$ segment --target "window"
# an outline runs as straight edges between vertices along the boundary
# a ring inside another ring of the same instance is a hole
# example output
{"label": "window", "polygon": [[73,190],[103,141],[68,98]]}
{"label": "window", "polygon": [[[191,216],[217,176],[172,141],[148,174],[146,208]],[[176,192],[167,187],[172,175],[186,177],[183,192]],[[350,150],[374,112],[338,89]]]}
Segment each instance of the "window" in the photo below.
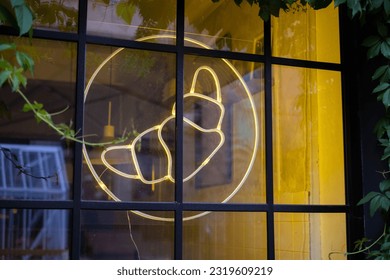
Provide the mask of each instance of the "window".
{"label": "window", "polygon": [[[10,120],[0,120],[1,146],[4,156],[10,144],[39,149],[37,153],[22,164],[42,164],[41,155],[52,157],[61,155],[60,166],[38,170],[39,176],[50,178],[33,180],[33,188],[42,189],[54,173],[61,174],[61,184],[67,188],[61,196],[16,196],[6,191],[1,192],[0,242],[2,258],[119,259],[327,259],[330,252],[344,252],[347,248],[347,227],[348,205],[346,192],[342,82],[343,69],[340,57],[339,28],[339,11],[332,8],[317,12],[297,6],[289,13],[265,23],[259,18],[257,10],[245,2],[239,7],[232,1],[187,0],[183,1],[50,1],[43,4],[30,0],[38,14],[33,41],[18,39],[5,30],[1,39],[17,41],[19,47],[31,53],[37,64],[36,73],[30,77],[26,92],[31,99],[40,100],[51,113],[67,108],[55,122],[72,122],[88,142],[107,143],[104,147],[61,142],[55,134],[25,114],[18,113]],[[18,188],[18,181],[27,176],[23,174],[12,180],[3,167],[1,176],[9,188]],[[7,93],[9,108],[16,112],[22,105],[22,101]],[[122,135],[127,139],[121,143],[111,143]]]}

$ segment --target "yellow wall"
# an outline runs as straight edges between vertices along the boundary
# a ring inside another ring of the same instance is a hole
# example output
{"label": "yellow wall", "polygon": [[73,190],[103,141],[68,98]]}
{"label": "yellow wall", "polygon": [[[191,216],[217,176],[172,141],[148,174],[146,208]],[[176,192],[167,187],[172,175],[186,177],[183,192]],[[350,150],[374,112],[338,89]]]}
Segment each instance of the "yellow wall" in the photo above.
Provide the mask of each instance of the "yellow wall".
{"label": "yellow wall", "polygon": [[[273,70],[274,78],[274,152],[275,158],[274,167],[275,199],[276,203],[295,204],[345,204],[344,180],[343,139],[341,85],[341,76],[339,72],[292,67],[274,66]],[[337,11],[330,7],[319,12],[309,11],[305,13],[284,14],[278,19],[273,21],[273,55],[300,59],[338,63],[340,61],[339,48]],[[277,214],[275,220],[277,258],[284,259],[298,258],[327,259],[330,251],[345,251],[345,215],[339,214]]]}

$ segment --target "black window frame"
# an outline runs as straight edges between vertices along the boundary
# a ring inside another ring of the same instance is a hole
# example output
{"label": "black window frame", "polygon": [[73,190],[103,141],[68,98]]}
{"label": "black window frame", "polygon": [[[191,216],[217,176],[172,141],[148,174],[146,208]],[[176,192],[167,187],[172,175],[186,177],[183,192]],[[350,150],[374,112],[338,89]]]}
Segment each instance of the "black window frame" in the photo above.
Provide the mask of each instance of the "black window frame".
{"label": "black window frame", "polygon": [[[184,10],[185,1],[177,0],[177,33],[176,45],[167,45],[101,37],[87,34],[87,11],[88,1],[79,0],[78,33],[72,33],[35,29],[33,33],[34,38],[65,41],[77,43],[77,64],[75,118],[75,129],[82,133],[83,125],[83,117],[86,57],[86,44],[95,44],[172,53],[176,55],[176,87],[177,91],[176,100],[177,116],[176,120],[183,120],[183,72],[185,55],[194,55],[210,57],[241,60],[262,63],[265,71],[265,118],[266,180],[266,203],[232,203],[228,204],[214,203],[196,203],[183,201],[183,138],[183,121],[176,121],[176,179],[175,202],[124,202],[90,201],[82,200],[82,144],[75,143],[74,159],[73,198],[65,201],[27,200],[0,200],[0,208],[37,209],[62,209],[71,211],[70,250],[70,259],[80,259],[81,237],[81,211],[86,210],[140,210],[173,211],[175,219],[174,226],[174,259],[178,260],[183,259],[183,211],[261,212],[266,214],[267,234],[267,258],[271,260],[275,259],[275,244],[274,213],[341,213],[346,214],[347,224],[347,250],[352,251],[354,241],[363,236],[363,229],[362,208],[354,206],[362,195],[360,156],[359,131],[359,124],[353,121],[357,115],[357,101],[353,98],[352,93],[357,88],[353,81],[357,77],[351,73],[356,65],[354,61],[354,52],[349,51],[356,47],[356,34],[350,31],[356,28],[346,15],[346,11],[342,6],[339,10],[341,63],[318,62],[287,58],[273,57],[271,51],[271,22],[264,22],[264,54],[260,55],[255,54],[230,52],[189,47],[184,45],[184,23],[185,19]],[[341,73],[342,81],[345,173],[346,205],[302,205],[274,204],[273,180],[272,89],[272,65],[288,66],[337,71]],[[11,35],[17,35],[14,30],[1,25],[0,34]],[[361,255],[350,255],[350,259],[361,258]]]}

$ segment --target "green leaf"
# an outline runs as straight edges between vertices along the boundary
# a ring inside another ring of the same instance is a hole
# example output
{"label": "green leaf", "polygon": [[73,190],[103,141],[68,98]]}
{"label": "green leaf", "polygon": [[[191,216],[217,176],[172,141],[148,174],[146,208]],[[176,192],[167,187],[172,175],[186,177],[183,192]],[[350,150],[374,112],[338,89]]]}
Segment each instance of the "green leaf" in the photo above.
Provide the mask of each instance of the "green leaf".
{"label": "green leaf", "polygon": [[373,93],[376,93],[381,92],[389,88],[390,88],[390,84],[385,82],[381,82],[378,86],[374,88]]}
{"label": "green leaf", "polygon": [[381,52],[384,57],[389,58],[390,58],[390,45],[388,45],[388,44],[385,40],[383,43],[382,41],[381,48]]}
{"label": "green leaf", "polygon": [[390,125],[390,121],[389,118],[385,117],[381,117],[377,123],[374,128],[374,132],[375,132],[379,142],[381,143],[381,141],[386,141],[386,146],[388,143],[388,139],[386,140],[380,139],[387,130],[386,128]]}
{"label": "green leaf", "polygon": [[13,67],[8,61],[4,59],[0,59],[0,69],[12,70],[13,68]]}
{"label": "green leaf", "polygon": [[25,103],[22,109],[23,112],[28,112],[34,110],[39,111],[43,109],[43,104],[41,103],[37,103],[39,102],[34,101],[34,103],[30,104]]}
{"label": "green leaf", "polygon": [[25,3],[25,1],[23,0],[12,0],[10,1],[12,5],[12,7],[21,6],[19,5],[24,5]]}
{"label": "green leaf", "polygon": [[390,242],[386,242],[381,245],[381,249],[382,251],[386,251],[390,250]]}
{"label": "green leaf", "polygon": [[385,82],[390,80],[390,66],[385,73],[381,76],[379,80],[382,82]]}
{"label": "green leaf", "polygon": [[383,96],[382,101],[385,106],[388,107],[390,106],[390,88],[388,88],[383,94]]}
{"label": "green leaf", "polygon": [[381,66],[376,69],[373,76],[372,75],[372,80],[375,80],[381,77],[385,72],[385,71],[389,69],[389,65],[383,65],[385,66]]}
{"label": "green leaf", "polygon": [[374,216],[374,215],[376,212],[381,206],[381,197],[382,196],[378,195],[374,197],[373,198],[370,202],[370,213],[371,217]]}
{"label": "green leaf", "polygon": [[11,49],[15,49],[16,47],[17,46],[13,43],[9,44],[10,43],[0,43],[0,51],[10,50]]}
{"label": "green leaf", "polygon": [[381,156],[381,160],[384,160],[390,157],[390,146],[386,146],[385,150],[384,148],[384,153],[382,157]]}
{"label": "green leaf", "polygon": [[328,7],[329,5],[332,1],[333,0],[317,0],[315,1],[308,1],[309,5],[316,10],[322,9]]}
{"label": "green leaf", "polygon": [[4,86],[3,85],[8,79],[10,77],[11,71],[7,70],[3,70],[5,71],[0,72],[0,87]]}
{"label": "green leaf", "polygon": [[28,103],[24,104],[23,109],[22,107],[22,112],[26,112],[24,113],[31,111],[32,111],[32,106],[29,105],[31,104],[26,104]]}
{"label": "green leaf", "polygon": [[365,47],[371,47],[377,44],[381,41],[381,38],[379,36],[373,35],[371,36],[370,36],[364,39],[362,45]]}
{"label": "green leaf", "polygon": [[384,0],[384,8],[385,12],[389,17],[390,13],[390,1],[386,0],[385,2]]}
{"label": "green leaf", "polygon": [[346,0],[335,0],[334,2],[334,6],[337,7],[342,4],[346,3]]}
{"label": "green leaf", "polygon": [[270,14],[269,10],[263,7],[261,8],[260,9],[258,15],[266,22],[268,22],[270,18]]}
{"label": "green leaf", "polygon": [[367,58],[370,59],[374,58],[374,57],[378,56],[379,53],[381,49],[381,44],[380,42],[376,44],[369,48],[367,52]]}
{"label": "green leaf", "polygon": [[16,54],[16,58],[19,65],[22,66],[25,71],[28,70],[32,73],[34,70],[34,61],[30,56],[25,53],[17,51]]}
{"label": "green leaf", "polygon": [[19,35],[22,35],[29,32],[29,31],[32,27],[34,17],[32,12],[29,8],[24,2],[23,0],[11,0],[11,2],[13,6],[16,18],[17,23],[19,28]]}
{"label": "green leaf", "polygon": [[383,191],[383,193],[387,191],[388,190],[390,190],[390,180],[385,180],[381,182],[380,183],[379,187],[381,191],[382,193]]}
{"label": "green leaf", "polygon": [[354,17],[358,14],[362,12],[362,8],[360,2],[355,0],[347,0],[347,4],[348,6],[352,11],[352,17]]}
{"label": "green leaf", "polygon": [[378,20],[377,23],[377,30],[380,35],[380,36],[384,38],[388,36],[388,27],[382,22]]}
{"label": "green leaf", "polygon": [[373,9],[377,9],[378,8],[382,5],[384,0],[371,0],[371,4]]}
{"label": "green leaf", "polygon": [[380,207],[383,211],[388,212],[390,208],[390,201],[386,196],[382,195],[380,197]]}
{"label": "green leaf", "polygon": [[377,192],[371,192],[369,193],[360,200],[357,205],[361,205],[366,203],[373,199],[375,197],[381,194]]}
{"label": "green leaf", "polygon": [[123,20],[125,22],[130,25],[131,23],[136,10],[136,6],[131,3],[121,2],[116,6],[116,12],[117,16]]}

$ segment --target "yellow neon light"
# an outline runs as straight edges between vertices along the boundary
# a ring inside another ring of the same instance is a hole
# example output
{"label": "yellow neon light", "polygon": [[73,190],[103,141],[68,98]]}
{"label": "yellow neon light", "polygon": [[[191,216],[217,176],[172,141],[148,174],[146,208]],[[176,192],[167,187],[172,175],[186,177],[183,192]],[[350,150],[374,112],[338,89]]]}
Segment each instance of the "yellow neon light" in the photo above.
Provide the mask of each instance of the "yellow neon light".
{"label": "yellow neon light", "polygon": [[[165,119],[159,124],[148,129],[139,134],[131,143],[127,145],[115,146],[109,147],[102,152],[101,159],[104,165],[110,170],[121,176],[131,179],[137,179],[146,184],[153,184],[160,183],[167,180],[175,183],[175,181],[172,175],[172,157],[169,149],[161,135],[162,129],[167,122],[175,118],[175,105],[174,103],[171,115]],[[190,92],[184,95],[184,99],[190,97],[197,97],[212,102],[217,105],[220,110],[220,117],[217,126],[211,129],[204,129],[187,118],[183,116],[183,121],[203,133],[217,133],[220,138],[219,144],[203,162],[198,167],[195,171],[183,179],[183,183],[194,177],[202,168],[208,164],[211,159],[218,151],[224,143],[225,139],[221,126],[225,110],[222,101],[221,90],[218,77],[213,69],[207,66],[201,66],[195,71],[191,86]],[[146,180],[143,175],[139,165],[135,149],[136,144],[145,135],[153,131],[157,131],[158,139],[164,150],[167,158],[167,164],[166,175],[156,179],[153,175],[152,180]],[[244,80],[232,64],[226,59],[221,60],[229,67],[239,80],[245,91],[249,100],[253,116],[254,126],[254,146],[250,161],[244,176],[235,188],[221,203],[227,203],[240,190],[247,178],[253,166],[258,146],[258,140],[259,136],[257,115],[253,98]],[[124,150],[122,149],[130,150],[135,168],[137,174],[128,174],[116,169],[108,163],[105,157],[106,153],[113,150]],[[212,77],[215,83],[217,96],[216,99],[195,92],[195,87],[198,75],[201,70],[207,71]],[[121,201],[105,184],[95,170],[88,155],[85,145],[83,143],[83,154],[87,165],[100,188],[111,198],[115,201]],[[84,91],[84,102],[85,102],[92,84],[97,75],[107,62],[121,52],[125,48],[118,48],[101,63],[92,75]],[[158,221],[166,221],[173,222],[174,218],[165,218],[151,215],[138,211],[131,211],[142,217]],[[156,39],[176,39],[175,35],[153,35],[136,40],[139,41],[144,41]],[[190,38],[184,38],[184,40],[207,49],[211,49],[207,45]],[[198,218],[211,213],[207,211],[201,213],[183,218],[184,221]]]}
{"label": "yellow neon light", "polygon": [[[168,180],[174,183],[175,181],[172,175],[172,155],[162,136],[162,131],[166,123],[171,120],[175,119],[175,106],[174,104],[171,116],[170,116],[162,121],[161,124],[155,126],[140,133],[133,141],[133,142],[127,145],[114,146],[106,148],[101,154],[101,159],[103,163],[108,169],[117,174],[126,178],[141,180],[145,184],[156,184]],[[220,140],[217,146],[198,168],[189,175],[183,179],[183,183],[194,177],[210,160],[225,142],[224,134],[221,129],[221,126],[223,119],[225,109],[222,103],[220,84],[217,76],[213,69],[207,66],[200,66],[195,72],[192,82],[191,88],[189,93],[184,95],[184,100],[189,97],[195,97],[207,100],[217,105],[220,110],[220,116],[216,127],[211,129],[205,129],[183,116],[183,121],[202,133],[218,133]],[[143,176],[135,150],[138,141],[141,141],[142,137],[150,132],[155,130],[157,131],[159,143],[163,146],[167,160],[167,165],[166,175],[160,178],[155,178],[151,180],[148,180]],[[105,158],[106,154],[113,150],[126,150],[131,152],[132,160],[137,174],[130,174],[122,172],[111,165]],[[216,88],[217,100],[199,93],[195,93],[195,87],[198,75],[201,70],[209,72],[213,78]]]}

